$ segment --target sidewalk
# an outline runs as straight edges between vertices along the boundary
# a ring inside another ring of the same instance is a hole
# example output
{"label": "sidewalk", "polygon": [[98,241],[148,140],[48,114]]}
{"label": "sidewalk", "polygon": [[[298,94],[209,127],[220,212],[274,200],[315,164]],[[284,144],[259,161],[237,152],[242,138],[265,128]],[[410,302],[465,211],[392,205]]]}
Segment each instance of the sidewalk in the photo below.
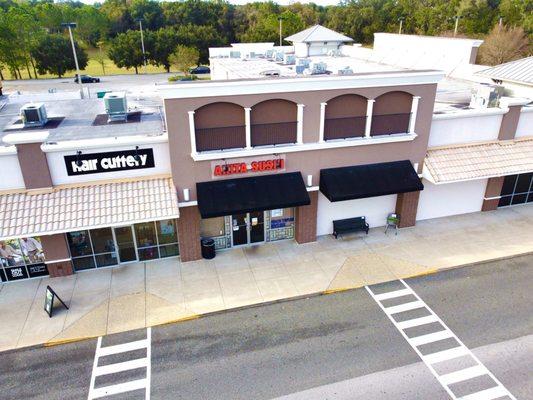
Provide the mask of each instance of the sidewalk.
{"label": "sidewalk", "polygon": [[[329,236],[319,238],[318,242],[302,245],[287,241],[219,252],[214,260],[181,263],[177,258],[84,272],[67,277],[23,281],[0,285],[0,351],[44,343],[52,344],[150,326],[195,317],[202,314],[281,299],[358,287],[396,279],[436,272],[441,269],[533,252],[533,205],[526,205],[485,213],[478,213],[419,222],[416,227],[401,230],[396,237],[392,231],[385,235],[382,228],[371,229],[369,235],[357,234],[336,240]],[[51,286],[69,306],[70,310],[57,307],[51,320],[43,309],[45,287]]]}

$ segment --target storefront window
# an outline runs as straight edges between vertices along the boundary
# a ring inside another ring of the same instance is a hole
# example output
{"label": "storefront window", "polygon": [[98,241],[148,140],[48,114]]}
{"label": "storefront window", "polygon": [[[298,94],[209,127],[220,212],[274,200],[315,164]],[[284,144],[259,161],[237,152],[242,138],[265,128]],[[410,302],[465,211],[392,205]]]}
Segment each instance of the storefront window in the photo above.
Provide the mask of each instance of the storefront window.
{"label": "storefront window", "polygon": [[86,257],[72,258],[72,262],[75,270],[78,271],[95,268],[94,258],[95,257],[91,256]]}
{"label": "storefront window", "polygon": [[48,271],[45,263],[45,257],[39,237],[26,237],[28,238],[5,240],[7,241],[0,241],[0,281],[7,281],[23,279],[44,276],[48,275]]}
{"label": "storefront window", "polygon": [[294,226],[294,208],[287,208],[285,209],[278,209],[270,211],[271,221],[271,229],[283,228],[290,227]]}
{"label": "storefront window", "polygon": [[178,242],[177,233],[176,220],[164,220],[162,221],[157,221],[156,226],[157,224],[157,233],[159,240],[159,245],[165,244],[176,243]]}
{"label": "storefront window", "polygon": [[268,237],[270,241],[290,239],[294,238],[294,228],[295,220],[294,215],[295,211],[294,208],[287,208],[283,209],[275,209],[268,212],[269,213],[270,223]]}
{"label": "storefront window", "polygon": [[93,254],[88,231],[78,231],[76,232],[71,232],[67,234],[67,237],[72,258],[73,257],[79,257]]}
{"label": "storefront window", "polygon": [[[162,220],[164,221],[142,223],[118,228],[105,228],[72,232],[66,234],[74,267],[76,271],[100,267],[118,265],[118,250],[122,251],[121,256],[121,262],[132,261],[144,261],[179,255],[179,251],[177,231],[177,224],[175,220]],[[119,240],[118,229],[128,232],[127,241]],[[132,257],[128,259],[122,255],[126,251],[130,252]],[[133,244],[133,235],[136,239]]]}
{"label": "storefront window", "polygon": [[529,202],[533,202],[533,173],[525,173],[527,174],[514,175],[505,177],[501,193],[501,197],[499,203],[499,207],[522,204]]}
{"label": "storefront window", "polygon": [[214,218],[202,219],[200,223],[200,233],[202,238],[208,238],[222,236],[225,234],[225,222],[224,217]]}

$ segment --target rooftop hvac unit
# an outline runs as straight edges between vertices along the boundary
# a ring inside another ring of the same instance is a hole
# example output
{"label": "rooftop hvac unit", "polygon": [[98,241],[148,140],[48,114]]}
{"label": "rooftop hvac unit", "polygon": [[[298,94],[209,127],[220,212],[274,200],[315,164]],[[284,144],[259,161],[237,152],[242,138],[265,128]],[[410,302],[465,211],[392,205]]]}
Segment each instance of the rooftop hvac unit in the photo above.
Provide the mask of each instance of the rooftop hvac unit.
{"label": "rooftop hvac unit", "polygon": [[284,54],[283,57],[283,63],[286,65],[291,65],[295,64],[296,59],[294,55],[292,54]]}
{"label": "rooftop hvac unit", "polygon": [[309,67],[311,71],[311,74],[315,75],[318,74],[325,74],[327,71],[327,64],[323,62],[312,62],[314,63],[310,63]]}
{"label": "rooftop hvac unit", "polygon": [[231,58],[240,58],[241,56],[241,55],[240,51],[230,51],[229,56]]}
{"label": "rooftop hvac unit", "polygon": [[108,116],[108,122],[117,121],[127,121],[127,101],[125,92],[111,92],[105,94],[104,99],[105,106],[106,112]]}
{"label": "rooftop hvac unit", "polygon": [[295,68],[297,74],[303,74],[306,68],[306,66],[302,65],[296,65]]}
{"label": "rooftop hvac unit", "polygon": [[338,75],[352,75],[354,73],[352,69],[349,67],[345,67],[339,70],[338,71]]}
{"label": "rooftop hvac unit", "polygon": [[266,58],[273,58],[274,52],[274,50],[270,49],[268,50],[266,50],[265,54]]}
{"label": "rooftop hvac unit", "polygon": [[309,67],[310,61],[309,59],[305,58],[298,58],[296,62],[296,65],[300,66],[304,66],[305,68]]}
{"label": "rooftop hvac unit", "polygon": [[41,103],[35,104],[26,104],[20,109],[20,113],[23,123],[25,127],[40,126],[44,126],[47,122],[47,116],[46,112],[45,105]]}
{"label": "rooftop hvac unit", "polygon": [[491,108],[498,107],[500,99],[504,92],[504,87],[500,85],[482,83],[473,90],[470,103],[470,108]]}
{"label": "rooftop hvac unit", "polygon": [[284,56],[284,52],[280,51],[275,51],[273,55],[274,61],[281,62],[279,61],[283,61]]}

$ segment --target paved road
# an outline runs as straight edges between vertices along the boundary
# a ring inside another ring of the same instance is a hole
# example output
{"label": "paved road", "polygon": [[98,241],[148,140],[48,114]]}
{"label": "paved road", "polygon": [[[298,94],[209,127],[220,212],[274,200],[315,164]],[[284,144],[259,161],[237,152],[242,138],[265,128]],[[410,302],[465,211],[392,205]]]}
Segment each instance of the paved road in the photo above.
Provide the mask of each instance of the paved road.
{"label": "paved road", "polygon": [[[101,81],[97,83],[84,84],[84,87],[89,88],[92,93],[103,90],[126,90],[132,87],[139,88],[154,87],[154,85],[168,84],[168,77],[178,75],[178,73],[160,73],[158,74],[142,74],[136,75],[132,74],[116,75],[98,76]],[[57,78],[53,79],[19,80],[3,81],[5,95],[19,90],[23,93],[48,91],[48,89],[55,89],[58,91],[79,91],[79,85],[74,82],[74,78]],[[209,78],[209,74],[198,75],[203,78]]]}
{"label": "paved road", "polygon": [[[401,335],[396,325],[420,317],[418,309],[394,315],[394,325],[365,288],[358,290],[231,312],[191,321],[104,337],[99,342],[92,340],[49,348],[19,350],[1,354],[0,360],[0,399],[87,399],[91,387],[91,397],[138,387],[131,391],[101,398],[108,399],[142,399],[149,395],[153,399],[247,399],[309,400],[386,399],[450,399],[440,381],[432,375],[428,366]],[[517,399],[533,399],[533,384],[529,378],[533,367],[533,314],[531,310],[531,279],[533,275],[533,256],[450,271],[405,281],[414,292],[480,360]],[[492,385],[486,375],[452,384],[454,394],[458,397],[481,391]],[[449,338],[417,347],[424,357],[449,348]],[[471,367],[465,357],[437,364],[439,375],[451,372],[451,361],[464,363],[461,368]],[[370,287],[378,295],[398,290],[400,283]],[[409,340],[421,336],[430,325],[410,327]],[[404,304],[398,297],[382,301],[386,308]]]}

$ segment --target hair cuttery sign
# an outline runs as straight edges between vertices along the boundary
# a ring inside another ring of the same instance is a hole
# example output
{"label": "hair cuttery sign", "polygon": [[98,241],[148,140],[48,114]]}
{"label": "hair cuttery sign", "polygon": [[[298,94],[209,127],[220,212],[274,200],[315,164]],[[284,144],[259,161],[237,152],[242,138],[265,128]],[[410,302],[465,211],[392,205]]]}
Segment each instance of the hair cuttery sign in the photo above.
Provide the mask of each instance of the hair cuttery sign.
{"label": "hair cuttery sign", "polygon": [[234,159],[227,161],[216,160],[211,163],[212,177],[217,178],[236,175],[243,175],[253,173],[261,173],[280,172],[285,171],[285,155],[279,156],[268,156],[244,159]]}

